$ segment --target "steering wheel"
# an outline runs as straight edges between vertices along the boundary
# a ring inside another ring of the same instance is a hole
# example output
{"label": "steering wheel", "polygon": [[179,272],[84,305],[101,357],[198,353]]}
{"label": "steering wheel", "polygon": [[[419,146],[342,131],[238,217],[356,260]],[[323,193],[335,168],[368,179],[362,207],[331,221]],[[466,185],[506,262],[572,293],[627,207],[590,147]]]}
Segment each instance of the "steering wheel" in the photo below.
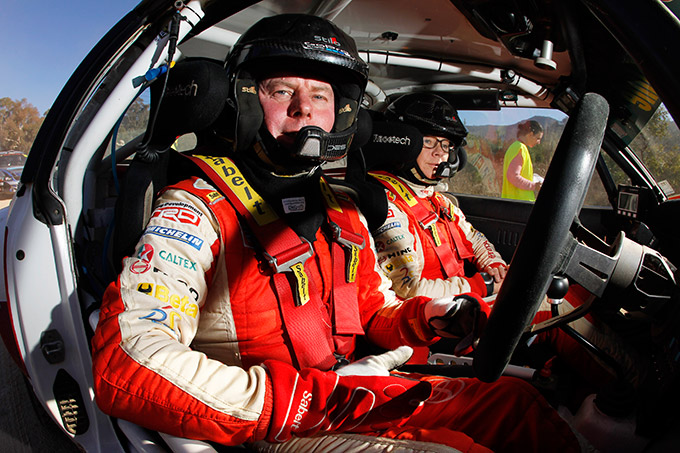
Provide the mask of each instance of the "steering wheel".
{"label": "steering wheel", "polygon": [[583,204],[599,153],[605,131],[609,109],[607,101],[598,94],[588,93],[579,102],[567,122],[546,175],[545,179],[492,310],[483,334],[476,349],[473,366],[476,375],[481,381],[492,382],[498,379],[507,365],[525,329],[532,321],[556,271],[568,257],[564,247],[569,243],[570,229]]}

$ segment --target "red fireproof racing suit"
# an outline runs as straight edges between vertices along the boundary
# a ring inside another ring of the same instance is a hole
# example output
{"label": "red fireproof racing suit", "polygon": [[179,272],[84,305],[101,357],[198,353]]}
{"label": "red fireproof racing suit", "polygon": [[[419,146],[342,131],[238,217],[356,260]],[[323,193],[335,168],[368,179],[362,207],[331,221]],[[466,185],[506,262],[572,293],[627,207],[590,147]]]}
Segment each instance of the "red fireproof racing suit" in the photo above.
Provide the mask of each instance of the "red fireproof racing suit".
{"label": "red fireproof racing suit", "polygon": [[[448,198],[434,190],[434,186],[424,186],[415,184],[393,175],[382,173],[383,177],[392,178],[392,184],[387,183],[388,213],[385,223],[374,232],[380,267],[393,282],[393,289],[402,297],[426,296],[434,298],[473,292],[485,297],[490,295],[481,276],[477,273],[465,277],[464,260],[470,260],[481,273],[495,267],[506,266],[505,262],[486,237],[469,223],[460,209]],[[400,183],[415,196],[414,200],[431,212],[438,215],[429,228],[424,228],[406,199],[396,193]],[[448,248],[445,267],[435,250],[432,228],[436,228],[436,236],[442,248]]]}
{"label": "red fireproof racing suit", "polygon": [[[414,376],[342,376],[323,369],[295,368],[296,353],[289,342],[271,279],[251,233],[230,204],[213,186],[195,177],[163,192],[134,255],[125,259],[123,273],[106,291],[93,343],[93,371],[97,403],[105,413],[177,436],[208,440],[231,446],[247,442],[292,442],[289,451],[296,451],[305,438],[319,432],[362,433],[350,441],[363,442],[368,450],[379,444],[378,438],[390,439],[416,451],[426,451],[433,443],[452,446],[460,451],[485,451],[489,448],[510,451],[540,451],[557,444],[565,451],[578,451],[578,444],[571,430],[534,388],[521,381],[505,377],[490,385],[475,380]],[[422,346],[435,340],[422,316],[425,298],[398,299],[377,265],[374,248],[371,242],[360,251],[356,293],[361,326],[369,340],[388,350],[403,344]],[[321,295],[325,308],[309,321],[331,329],[329,236],[321,229],[317,232],[312,260],[308,260],[307,275]],[[362,236],[370,238],[363,219],[355,209],[350,214],[360,220]],[[353,342],[346,355],[351,359]]]}

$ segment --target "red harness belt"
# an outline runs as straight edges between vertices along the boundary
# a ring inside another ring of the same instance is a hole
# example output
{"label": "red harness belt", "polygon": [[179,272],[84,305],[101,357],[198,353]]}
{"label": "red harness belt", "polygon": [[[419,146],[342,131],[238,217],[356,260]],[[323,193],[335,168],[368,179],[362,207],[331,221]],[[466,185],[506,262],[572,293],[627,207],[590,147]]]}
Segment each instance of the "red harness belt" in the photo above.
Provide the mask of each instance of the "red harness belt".
{"label": "red harness belt", "polygon": [[[412,189],[387,172],[373,171],[368,173],[382,184],[388,191],[394,195],[401,205],[407,208],[415,217],[420,227],[424,231],[437,256],[446,278],[462,275],[460,260],[454,255],[454,251],[449,244],[442,243],[437,226],[440,214],[448,216],[449,221],[452,217],[448,209],[443,208],[441,203],[436,196],[432,197],[436,206],[434,212],[426,201],[416,196]],[[447,222],[440,222],[454,243],[457,253],[462,260],[473,255],[464,242],[457,228],[450,228]]]}
{"label": "red harness belt", "polygon": [[356,278],[360,250],[365,244],[363,236],[352,232],[351,220],[347,211],[343,210],[343,205],[349,207],[348,201],[341,200],[322,178],[320,182],[326,209],[327,221],[333,232],[331,255],[333,264],[331,294],[333,329],[332,334],[324,324],[318,321],[318,311],[324,308],[319,292],[310,278],[306,268],[308,259],[314,255],[314,250],[309,241],[300,237],[278,216],[267,202],[250,186],[234,163],[226,157],[191,156],[190,158],[222,192],[236,211],[244,218],[256,237],[273,272],[273,277],[284,325],[292,344],[293,354],[301,368],[310,367],[329,370],[348,350],[354,335],[364,334],[360,319],[357,299]]}

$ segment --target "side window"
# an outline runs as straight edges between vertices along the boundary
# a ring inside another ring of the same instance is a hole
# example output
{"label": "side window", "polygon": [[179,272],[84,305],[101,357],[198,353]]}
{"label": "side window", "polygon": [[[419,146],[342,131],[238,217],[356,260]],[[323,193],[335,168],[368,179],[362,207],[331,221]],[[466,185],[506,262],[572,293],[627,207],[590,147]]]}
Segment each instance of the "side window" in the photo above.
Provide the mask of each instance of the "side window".
{"label": "side window", "polygon": [[665,106],[661,104],[637,136],[629,145],[658,182],[661,188],[667,196],[677,196],[677,192],[680,191],[680,130]]}
{"label": "side window", "polygon": [[[124,115],[122,120],[119,125],[116,137],[116,149],[120,149],[132,140],[144,134],[148,125],[150,113],[150,92],[148,88],[131,104]],[[189,133],[179,137],[173,146],[177,150],[181,152],[195,148],[197,141],[195,134]],[[107,154],[110,152],[110,145]]]}
{"label": "side window", "polygon": [[[611,206],[607,193],[601,180],[596,172],[592,178],[584,204],[586,206]],[[602,152],[607,169],[616,186],[623,185],[630,185],[631,183],[630,177],[617,165],[609,155],[604,152]]]}
{"label": "side window", "polygon": [[466,148],[468,161],[466,167],[450,180],[450,190],[459,193],[496,197],[500,197],[503,183],[504,158],[507,150],[518,138],[518,125],[528,120],[536,121],[543,127],[542,141],[529,149],[534,174],[544,176],[567,119],[565,114],[557,110],[530,108],[511,108],[505,107],[498,111],[459,111],[459,115],[468,130],[467,144]]}
{"label": "side window", "polygon": [[127,110],[118,128],[116,140],[116,148],[120,148],[133,139],[145,133],[149,119],[150,101],[149,91],[147,88],[140,96],[136,98]]}
{"label": "side window", "polygon": [[[468,130],[467,144],[465,148],[467,153],[467,163],[464,169],[449,180],[449,190],[454,193],[494,197],[501,198],[504,175],[504,159],[509,147],[518,140],[518,131],[520,123],[527,121],[534,121],[540,124],[543,134],[540,142],[532,146],[527,146],[534,174],[540,177],[544,177],[567,121],[567,116],[561,111],[550,109],[505,107],[498,111],[459,111],[459,115]],[[608,205],[607,196],[602,184],[596,176],[592,181],[586,205]]]}

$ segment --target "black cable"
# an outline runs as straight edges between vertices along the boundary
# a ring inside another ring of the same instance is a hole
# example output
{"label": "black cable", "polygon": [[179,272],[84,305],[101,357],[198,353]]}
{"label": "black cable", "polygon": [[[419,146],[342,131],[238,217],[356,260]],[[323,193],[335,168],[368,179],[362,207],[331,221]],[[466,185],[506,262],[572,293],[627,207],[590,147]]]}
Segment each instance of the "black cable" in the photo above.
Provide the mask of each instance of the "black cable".
{"label": "black cable", "polygon": [[171,20],[169,28],[168,54],[166,67],[168,68],[163,75],[164,76],[163,83],[159,99],[150,117],[148,126],[146,130],[144,138],[138,146],[137,152],[142,160],[153,162],[158,158],[157,153],[147,151],[153,134],[158,113],[167,87],[168,78],[177,44],[178,39],[180,22],[185,19],[177,10]]}

